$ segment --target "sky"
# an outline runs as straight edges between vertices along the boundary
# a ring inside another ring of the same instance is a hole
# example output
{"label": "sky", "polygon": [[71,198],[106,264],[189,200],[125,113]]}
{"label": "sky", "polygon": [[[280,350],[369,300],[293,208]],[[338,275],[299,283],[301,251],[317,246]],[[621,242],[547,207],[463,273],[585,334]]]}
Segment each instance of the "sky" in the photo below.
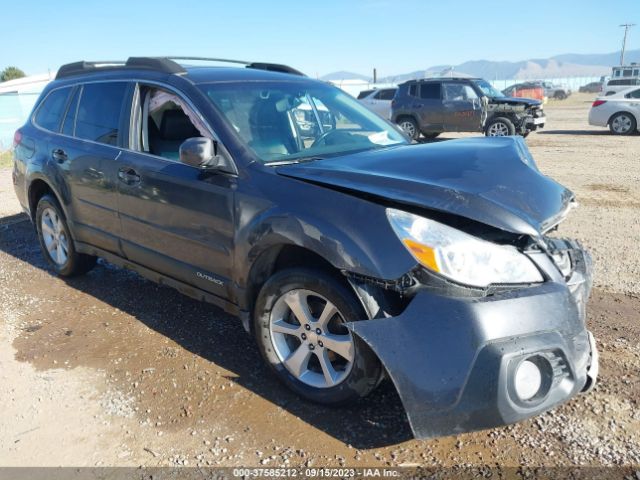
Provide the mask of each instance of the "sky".
{"label": "sky", "polygon": [[375,66],[380,77],[424,69],[433,65],[454,65],[470,60],[518,61],[533,58],[545,58],[562,53],[608,53],[620,50],[623,31],[618,25],[622,23],[639,23],[630,31],[627,49],[640,49],[640,0],[538,0],[534,1],[452,0],[320,0],[238,0],[212,1],[60,0],[5,0],[0,38],[0,69],[13,64],[29,74],[44,73],[66,63],[79,60],[116,60],[134,56],[178,55],[183,56],[203,56],[286,63],[314,77],[341,70],[370,75]]}

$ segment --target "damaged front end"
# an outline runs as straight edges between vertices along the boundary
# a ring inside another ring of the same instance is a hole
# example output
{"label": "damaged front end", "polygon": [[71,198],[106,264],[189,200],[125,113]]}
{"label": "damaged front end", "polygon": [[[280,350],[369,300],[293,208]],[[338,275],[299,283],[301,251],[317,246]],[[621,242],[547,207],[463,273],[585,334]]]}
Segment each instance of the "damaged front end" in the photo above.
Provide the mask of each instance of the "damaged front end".
{"label": "damaged front end", "polygon": [[597,376],[598,359],[593,336],[585,329],[585,306],[591,287],[591,257],[576,241],[544,238],[544,248],[527,253],[547,280],[537,285],[499,289],[489,294],[461,295],[422,285],[418,279],[412,288],[412,296],[403,312],[394,317],[351,323],[347,326],[368,344],[383,363],[399,394],[416,438],[427,438],[455,434],[509,424],[538,414],[564,402],[579,392],[593,388]]}

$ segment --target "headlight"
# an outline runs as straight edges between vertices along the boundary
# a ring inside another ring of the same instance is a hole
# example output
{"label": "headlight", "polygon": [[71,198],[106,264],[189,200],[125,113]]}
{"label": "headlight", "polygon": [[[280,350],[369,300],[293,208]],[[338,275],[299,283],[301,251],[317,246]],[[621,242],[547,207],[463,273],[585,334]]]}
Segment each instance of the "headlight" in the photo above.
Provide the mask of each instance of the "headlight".
{"label": "headlight", "polygon": [[543,278],[531,260],[512,246],[500,245],[483,240],[432,220],[399,210],[388,208],[386,212],[391,225],[401,241],[417,261],[427,268],[457,282],[472,286],[483,287],[493,284],[542,282]]}

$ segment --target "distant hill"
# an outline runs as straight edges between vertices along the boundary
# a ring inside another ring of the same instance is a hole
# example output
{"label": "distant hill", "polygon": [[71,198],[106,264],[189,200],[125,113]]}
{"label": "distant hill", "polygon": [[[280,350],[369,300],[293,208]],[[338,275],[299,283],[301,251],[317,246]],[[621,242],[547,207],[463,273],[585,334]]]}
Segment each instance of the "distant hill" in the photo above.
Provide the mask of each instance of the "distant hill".
{"label": "distant hill", "polygon": [[351,72],[345,71],[337,71],[320,77],[321,80],[329,81],[332,80],[355,79],[367,81],[370,81],[370,77],[363,75]]}
{"label": "distant hill", "polygon": [[[379,83],[399,83],[410,79],[444,75],[450,70],[488,79],[527,79],[584,76],[598,76],[610,74],[611,66],[619,64],[619,52],[603,54],[567,54],[559,55],[546,59],[532,59],[515,62],[480,60],[468,61],[458,65],[438,65],[429,67],[423,70],[393,75],[378,79]],[[334,80],[357,79],[371,82],[371,77],[346,71],[341,71],[322,76],[322,80]],[[625,63],[636,62],[640,63],[640,49],[625,52]]]}

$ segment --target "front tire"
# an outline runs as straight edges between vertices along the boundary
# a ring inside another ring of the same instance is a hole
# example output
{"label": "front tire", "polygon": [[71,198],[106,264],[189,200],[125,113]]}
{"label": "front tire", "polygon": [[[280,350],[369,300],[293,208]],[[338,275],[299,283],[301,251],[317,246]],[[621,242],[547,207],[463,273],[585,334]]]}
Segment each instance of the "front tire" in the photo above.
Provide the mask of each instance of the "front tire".
{"label": "front tire", "polygon": [[58,275],[68,277],[84,274],[93,268],[96,262],[96,257],[79,253],[75,249],[74,243],[62,209],[56,199],[50,195],[44,195],[37,204],[35,221],[40,247],[45,258]]}
{"label": "front tire", "polygon": [[515,127],[511,120],[505,117],[497,117],[492,119],[486,124],[485,129],[485,135],[490,137],[499,136],[511,136],[515,135]]}
{"label": "front tire", "polygon": [[345,327],[344,323],[365,319],[367,315],[351,290],[337,279],[323,272],[296,268],[280,271],[270,278],[261,289],[257,299],[254,314],[254,333],[262,356],[283,383],[302,397],[321,404],[334,405],[349,403],[367,395],[376,387],[381,377],[382,367],[376,356],[366,344]]}
{"label": "front tire", "polygon": [[635,118],[631,114],[624,112],[619,112],[612,116],[609,122],[609,128],[611,133],[615,135],[630,135],[636,131],[637,125]]}

